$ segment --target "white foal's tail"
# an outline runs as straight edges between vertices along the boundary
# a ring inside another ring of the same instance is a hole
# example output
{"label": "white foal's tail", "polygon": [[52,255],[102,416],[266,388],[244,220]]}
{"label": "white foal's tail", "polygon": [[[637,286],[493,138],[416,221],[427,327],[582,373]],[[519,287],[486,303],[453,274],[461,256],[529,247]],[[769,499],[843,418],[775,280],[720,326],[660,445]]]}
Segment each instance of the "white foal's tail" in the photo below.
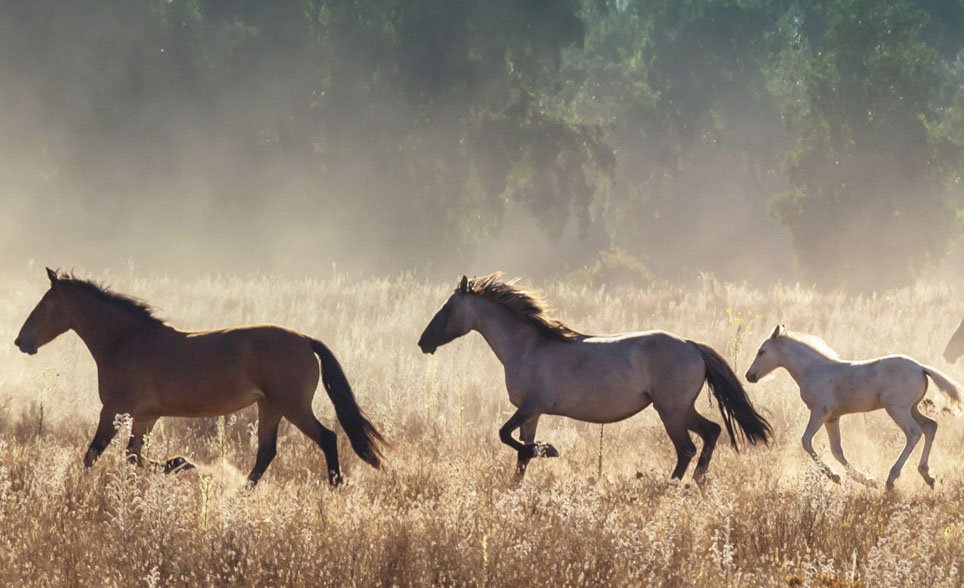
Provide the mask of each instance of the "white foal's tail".
{"label": "white foal's tail", "polygon": [[961,403],[961,396],[959,390],[959,386],[943,374],[930,366],[922,365],[921,367],[926,375],[930,377],[938,388],[956,402]]}

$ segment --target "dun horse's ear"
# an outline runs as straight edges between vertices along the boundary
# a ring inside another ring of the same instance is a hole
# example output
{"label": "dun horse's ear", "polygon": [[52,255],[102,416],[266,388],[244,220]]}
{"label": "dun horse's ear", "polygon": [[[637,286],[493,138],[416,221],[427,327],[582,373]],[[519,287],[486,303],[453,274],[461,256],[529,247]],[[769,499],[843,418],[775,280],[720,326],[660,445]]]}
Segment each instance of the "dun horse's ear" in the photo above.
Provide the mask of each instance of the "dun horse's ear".
{"label": "dun horse's ear", "polygon": [[55,283],[59,280],[57,272],[53,270],[48,267],[49,268],[46,268],[47,275],[52,285],[57,284]]}
{"label": "dun horse's ear", "polygon": [[459,291],[465,294],[468,290],[468,281],[467,276],[463,275],[460,282],[459,287]]}
{"label": "dun horse's ear", "polygon": [[782,324],[778,324],[775,328],[773,332],[771,333],[770,338],[777,338],[783,336],[786,332],[786,327]]}

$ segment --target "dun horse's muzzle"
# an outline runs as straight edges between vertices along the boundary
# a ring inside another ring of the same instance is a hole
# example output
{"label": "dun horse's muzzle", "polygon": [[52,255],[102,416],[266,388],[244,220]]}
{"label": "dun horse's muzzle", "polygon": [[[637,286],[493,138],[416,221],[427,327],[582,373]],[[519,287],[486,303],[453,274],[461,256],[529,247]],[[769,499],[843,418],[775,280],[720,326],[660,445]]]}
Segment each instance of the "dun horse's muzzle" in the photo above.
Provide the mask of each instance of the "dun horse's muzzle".
{"label": "dun horse's muzzle", "polygon": [[747,372],[745,376],[747,381],[751,383],[757,383],[759,379],[758,377],[755,373]]}

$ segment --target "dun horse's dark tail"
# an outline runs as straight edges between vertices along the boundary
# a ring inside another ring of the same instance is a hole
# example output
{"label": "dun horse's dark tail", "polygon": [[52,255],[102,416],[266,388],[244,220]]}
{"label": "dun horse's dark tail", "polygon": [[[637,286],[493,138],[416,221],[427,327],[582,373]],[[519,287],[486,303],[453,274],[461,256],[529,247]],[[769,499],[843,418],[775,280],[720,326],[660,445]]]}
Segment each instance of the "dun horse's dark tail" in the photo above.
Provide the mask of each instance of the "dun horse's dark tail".
{"label": "dun horse's dark tail", "polygon": [[[768,444],[773,431],[767,420],[757,412],[751,403],[744,388],[727,362],[720,354],[706,344],[690,341],[700,352],[706,366],[706,379],[712,392],[717,399],[722,417],[733,447],[738,449],[737,436],[752,445],[759,443]],[[733,423],[735,419],[739,429],[734,429]]]}
{"label": "dun horse's dark tail", "polygon": [[331,351],[321,341],[311,340],[312,349],[319,357],[321,362],[322,382],[334,405],[337,417],[346,433],[355,452],[366,462],[376,468],[380,468],[383,458],[382,448],[388,444],[357,404],[353,392],[341,366]]}

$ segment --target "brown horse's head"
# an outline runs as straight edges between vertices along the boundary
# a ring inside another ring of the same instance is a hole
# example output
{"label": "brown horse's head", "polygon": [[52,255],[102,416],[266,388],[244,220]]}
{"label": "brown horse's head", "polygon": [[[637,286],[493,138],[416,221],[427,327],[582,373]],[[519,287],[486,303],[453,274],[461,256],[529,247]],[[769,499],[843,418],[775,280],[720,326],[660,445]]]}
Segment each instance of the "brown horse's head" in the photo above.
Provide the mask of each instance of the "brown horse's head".
{"label": "brown horse's head", "polygon": [[420,337],[418,345],[424,353],[432,354],[441,346],[469,332],[473,326],[474,320],[471,305],[468,301],[469,293],[467,276],[462,276],[460,283],[453,293],[434,316]]}
{"label": "brown horse's head", "polygon": [[45,345],[70,328],[68,316],[64,308],[64,300],[63,289],[60,285],[60,278],[55,271],[47,268],[47,274],[50,280],[51,286],[25,321],[15,342],[16,346],[23,352],[31,355],[36,354],[39,347]]}
{"label": "brown horse's head", "polygon": [[954,363],[962,355],[964,355],[964,320],[963,320],[948,343],[943,354],[948,363]]}

